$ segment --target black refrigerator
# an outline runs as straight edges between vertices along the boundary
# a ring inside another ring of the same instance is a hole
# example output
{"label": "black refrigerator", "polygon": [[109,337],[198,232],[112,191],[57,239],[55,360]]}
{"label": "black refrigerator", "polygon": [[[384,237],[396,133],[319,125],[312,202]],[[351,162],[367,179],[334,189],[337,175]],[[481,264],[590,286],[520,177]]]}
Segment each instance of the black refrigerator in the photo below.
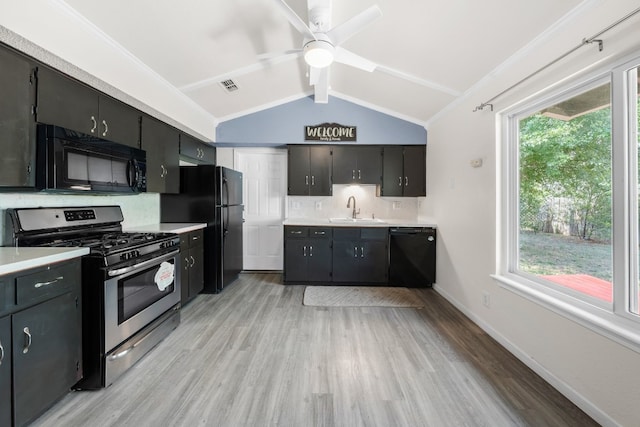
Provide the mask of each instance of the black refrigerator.
{"label": "black refrigerator", "polygon": [[162,194],[160,198],[160,217],[162,222],[185,223],[207,223],[204,233],[204,274],[205,284],[203,293],[219,293],[237,278],[243,266],[243,213],[242,194],[243,188],[242,173],[228,168],[210,165],[200,165],[196,166],[180,166],[180,194]]}

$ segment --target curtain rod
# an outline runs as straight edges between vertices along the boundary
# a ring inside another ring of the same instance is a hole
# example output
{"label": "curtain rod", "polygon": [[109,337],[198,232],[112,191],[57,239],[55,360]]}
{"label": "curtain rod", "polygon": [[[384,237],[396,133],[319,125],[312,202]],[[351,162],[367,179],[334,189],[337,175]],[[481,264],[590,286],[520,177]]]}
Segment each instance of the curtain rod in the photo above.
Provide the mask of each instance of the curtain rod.
{"label": "curtain rod", "polygon": [[603,40],[597,38],[640,12],[640,8],[639,7],[622,18],[590,37],[582,40],[580,44],[571,49],[554,60],[505,89],[490,99],[482,103],[474,108],[473,112],[485,110],[483,109],[489,106],[492,112],[493,110],[493,106],[492,102],[511,90],[560,61],[587,44],[598,43],[599,52],[603,50],[604,46]]}

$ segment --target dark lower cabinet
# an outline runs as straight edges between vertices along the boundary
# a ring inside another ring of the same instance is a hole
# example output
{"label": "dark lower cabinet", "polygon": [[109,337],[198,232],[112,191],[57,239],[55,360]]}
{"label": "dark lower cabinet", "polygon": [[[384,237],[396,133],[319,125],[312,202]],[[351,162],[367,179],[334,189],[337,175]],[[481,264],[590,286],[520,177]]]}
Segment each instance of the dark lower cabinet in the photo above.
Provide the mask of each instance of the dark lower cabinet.
{"label": "dark lower cabinet", "polygon": [[12,400],[11,375],[12,358],[11,345],[11,320],[10,316],[0,317],[0,426],[11,426],[11,404]]}
{"label": "dark lower cabinet", "polygon": [[388,228],[335,228],[333,232],[334,249],[333,254],[333,282],[362,283],[386,283],[388,279]]}
{"label": "dark lower cabinet", "polygon": [[285,242],[284,247],[285,253],[284,282],[330,282],[332,277],[332,229],[328,227],[307,227],[285,226]]}
{"label": "dark lower cabinet", "polygon": [[50,265],[3,277],[1,281],[3,294],[12,296],[11,301],[5,300],[4,307],[0,306],[0,312],[8,313],[0,319],[0,425],[5,426],[23,426],[33,421],[55,402],[62,398],[83,376],[82,355],[81,274],[80,259]]}
{"label": "dark lower cabinet", "polygon": [[344,284],[353,283],[368,283],[373,284],[384,283],[388,282],[388,227],[318,227],[285,225],[284,252],[284,283],[309,282]]}
{"label": "dark lower cabinet", "polygon": [[204,289],[204,260],[203,229],[181,234],[181,260],[182,264],[181,281],[181,302],[183,305],[190,301],[199,293]]}
{"label": "dark lower cabinet", "polygon": [[68,391],[81,377],[81,367],[82,353],[81,346],[80,311],[77,306],[79,295],[70,292],[12,315],[14,398],[14,421],[17,426],[25,425],[43,412]]}

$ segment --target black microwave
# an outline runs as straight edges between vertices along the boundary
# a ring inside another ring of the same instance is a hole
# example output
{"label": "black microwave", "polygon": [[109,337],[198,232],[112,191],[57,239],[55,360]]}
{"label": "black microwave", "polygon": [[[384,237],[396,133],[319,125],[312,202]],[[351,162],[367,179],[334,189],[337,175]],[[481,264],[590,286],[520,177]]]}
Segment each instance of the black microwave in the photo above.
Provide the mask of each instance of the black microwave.
{"label": "black microwave", "polygon": [[36,186],[39,190],[50,191],[104,193],[137,193],[146,191],[146,151],[52,125],[39,124],[37,128],[36,171]]}

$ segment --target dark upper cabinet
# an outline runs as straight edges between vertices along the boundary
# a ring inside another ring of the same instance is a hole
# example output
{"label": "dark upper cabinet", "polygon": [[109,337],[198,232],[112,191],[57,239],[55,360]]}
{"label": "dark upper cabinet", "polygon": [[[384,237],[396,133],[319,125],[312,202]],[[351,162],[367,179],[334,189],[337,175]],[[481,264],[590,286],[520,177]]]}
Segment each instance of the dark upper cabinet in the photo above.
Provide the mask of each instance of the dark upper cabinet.
{"label": "dark upper cabinet", "polygon": [[139,148],[140,138],[140,112],[132,107],[107,96],[93,89],[54,70],[41,66],[38,70],[37,122],[51,124]]}
{"label": "dark upper cabinet", "polygon": [[33,187],[35,183],[35,122],[33,113],[36,100],[35,63],[7,48],[0,47],[0,153],[0,188],[23,187]]}
{"label": "dark upper cabinet", "polygon": [[288,145],[288,195],[313,196],[330,196],[332,193],[332,189],[331,168],[332,170],[331,150],[329,146],[317,145]]}
{"label": "dark upper cabinet", "polygon": [[422,145],[416,145],[414,146],[385,146],[383,150],[383,176],[380,196],[397,196],[414,197],[426,195],[426,146]]}
{"label": "dark upper cabinet", "polygon": [[333,146],[333,184],[381,184],[382,172],[382,147],[376,146]]}
{"label": "dark upper cabinet", "polygon": [[11,316],[0,317],[0,426],[11,426],[12,387],[11,376],[12,363],[11,327]]}
{"label": "dark upper cabinet", "polygon": [[214,165],[216,161],[216,152],[215,147],[200,141],[186,134],[180,134],[180,158],[188,162],[196,164],[205,164]]}
{"label": "dark upper cabinet", "polygon": [[154,118],[145,115],[142,119],[141,136],[141,148],[146,151],[147,159],[147,191],[161,193],[179,193],[180,187],[179,158],[179,132],[174,128]]}

